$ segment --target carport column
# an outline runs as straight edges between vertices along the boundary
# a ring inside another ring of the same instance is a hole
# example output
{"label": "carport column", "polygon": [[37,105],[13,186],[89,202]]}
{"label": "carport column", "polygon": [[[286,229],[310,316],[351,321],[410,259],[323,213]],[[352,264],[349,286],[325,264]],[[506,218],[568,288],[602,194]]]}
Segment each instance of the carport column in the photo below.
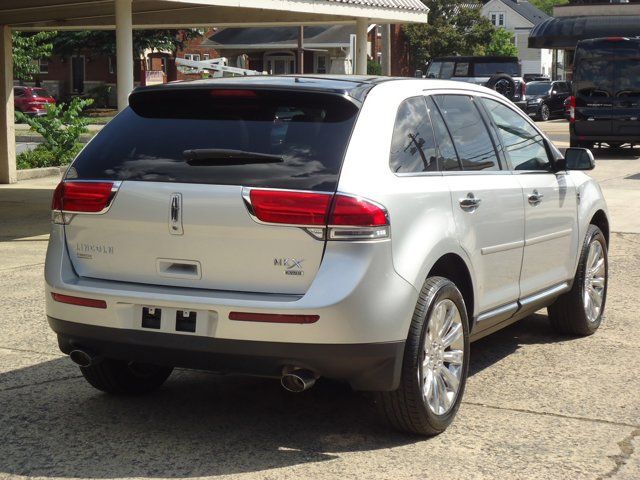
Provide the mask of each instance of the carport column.
{"label": "carport column", "polygon": [[381,51],[381,65],[382,75],[389,76],[391,75],[391,43],[390,24],[383,24],[382,27],[381,44],[382,42]]}
{"label": "carport column", "polygon": [[0,141],[0,184],[16,183],[16,168],[14,113],[13,80],[13,69],[12,46],[11,27],[4,25],[0,25]]}
{"label": "carport column", "polygon": [[128,104],[128,95],[133,90],[134,82],[133,48],[132,8],[132,0],[115,0],[116,38],[117,74],[117,90],[118,110],[123,110]]}
{"label": "carport column", "polygon": [[360,75],[366,75],[367,71],[367,49],[368,45],[367,40],[368,21],[364,18],[358,18],[356,22],[356,37],[355,74]]}

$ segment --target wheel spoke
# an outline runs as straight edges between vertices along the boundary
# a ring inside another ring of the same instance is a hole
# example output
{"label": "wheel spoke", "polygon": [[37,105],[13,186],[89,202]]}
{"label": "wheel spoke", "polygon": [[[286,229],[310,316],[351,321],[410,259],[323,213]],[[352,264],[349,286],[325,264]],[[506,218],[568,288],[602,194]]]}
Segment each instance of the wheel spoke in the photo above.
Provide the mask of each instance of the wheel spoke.
{"label": "wheel spoke", "polygon": [[438,332],[440,338],[444,338],[450,329],[454,319],[457,313],[456,309],[452,306],[449,308],[442,307],[445,311],[444,318],[442,323]]}
{"label": "wheel spoke", "polygon": [[435,375],[436,379],[436,383],[438,387],[438,401],[439,399],[438,405],[439,409],[443,414],[448,408],[449,400],[448,398],[446,385],[443,377],[441,372],[440,374]]}
{"label": "wheel spoke", "polygon": [[601,277],[603,277],[605,272],[604,271],[604,258],[601,258],[594,263],[596,264],[592,266],[590,270],[591,275]]}
{"label": "wheel spoke", "polygon": [[429,402],[435,414],[439,412],[440,398],[439,387],[437,377],[438,379],[438,375],[432,374],[431,380],[430,395],[431,401]]}
{"label": "wheel spoke", "polygon": [[448,350],[443,353],[443,361],[450,364],[457,365],[461,365],[463,362],[463,358],[464,354],[462,350]]}
{"label": "wheel spoke", "polygon": [[456,322],[451,328],[447,334],[442,341],[443,347],[446,348],[450,346],[455,342],[461,339],[463,334],[462,325]]}
{"label": "wheel spoke", "polygon": [[446,367],[443,366],[441,370],[442,377],[446,383],[454,393],[457,391],[459,384],[459,380],[457,376]]}
{"label": "wheel spoke", "polygon": [[439,334],[444,319],[445,311],[444,313],[445,308],[443,304],[438,304],[435,308],[428,326],[429,337],[431,341],[438,341],[441,339],[440,332]]}
{"label": "wheel spoke", "polygon": [[423,382],[423,396],[427,401],[431,394],[433,386],[433,371],[429,368],[425,369],[427,370],[423,370],[424,379]]}
{"label": "wheel spoke", "polygon": [[591,285],[594,287],[603,288],[605,285],[605,281],[604,277],[593,277],[591,280]]}
{"label": "wheel spoke", "polygon": [[595,307],[599,308],[600,307],[602,302],[602,298],[600,294],[592,288],[593,289],[589,289],[589,295]]}

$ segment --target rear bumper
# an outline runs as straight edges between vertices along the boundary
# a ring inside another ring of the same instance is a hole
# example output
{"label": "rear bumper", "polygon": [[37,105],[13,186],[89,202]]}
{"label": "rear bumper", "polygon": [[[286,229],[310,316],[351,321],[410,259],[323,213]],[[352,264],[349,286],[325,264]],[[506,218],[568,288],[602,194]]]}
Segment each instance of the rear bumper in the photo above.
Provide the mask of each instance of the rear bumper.
{"label": "rear bumper", "polygon": [[355,390],[389,391],[398,388],[400,378],[405,341],[359,344],[310,344],[220,339],[215,338],[112,328],[65,321],[48,316],[49,325],[57,333],[60,350],[67,354],[74,349],[81,348],[106,357],[163,365],[208,370],[223,373],[237,373],[273,377],[279,377],[284,366],[293,366],[310,369],[320,376],[347,381]]}

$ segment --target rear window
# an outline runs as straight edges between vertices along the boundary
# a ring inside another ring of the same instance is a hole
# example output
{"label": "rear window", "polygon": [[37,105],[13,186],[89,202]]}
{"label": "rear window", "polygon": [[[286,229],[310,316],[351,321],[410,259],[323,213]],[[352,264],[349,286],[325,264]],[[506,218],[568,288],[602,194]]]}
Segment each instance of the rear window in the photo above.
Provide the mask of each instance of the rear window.
{"label": "rear window", "polygon": [[513,76],[519,76],[520,72],[520,68],[518,62],[477,62],[473,64],[474,66],[474,76],[479,77],[489,76],[489,77],[499,73],[504,73]]}
{"label": "rear window", "polygon": [[47,90],[40,88],[34,88],[30,90],[33,97],[50,97],[50,95]]}
{"label": "rear window", "polygon": [[613,62],[605,59],[590,58],[580,61],[577,65],[574,77],[574,82],[577,96],[599,98],[608,98],[612,97],[613,83]]}
{"label": "rear window", "polygon": [[551,86],[551,82],[532,82],[526,85],[526,95],[543,95],[549,93]]}
{"label": "rear window", "polygon": [[[74,162],[70,175],[82,179],[100,179],[213,184],[329,191],[335,191],[344,154],[358,110],[354,104],[338,95],[285,91],[210,89],[151,91],[134,93],[130,100],[131,106],[117,116],[91,141]],[[220,161],[220,152],[230,152],[228,161]]]}

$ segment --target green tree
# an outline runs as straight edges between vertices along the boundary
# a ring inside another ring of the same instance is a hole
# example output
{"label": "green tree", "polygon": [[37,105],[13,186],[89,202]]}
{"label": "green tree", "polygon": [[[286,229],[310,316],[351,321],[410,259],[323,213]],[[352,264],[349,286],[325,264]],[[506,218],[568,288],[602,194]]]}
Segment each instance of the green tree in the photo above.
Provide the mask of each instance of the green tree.
{"label": "green tree", "polygon": [[491,39],[485,50],[485,55],[508,56],[518,56],[518,50],[514,42],[514,34],[501,27],[495,29],[492,33]]}
{"label": "green tree", "polygon": [[568,3],[568,0],[530,0],[533,5],[544,12],[548,15],[553,16],[553,6],[564,5]]}
{"label": "green tree", "polygon": [[[61,32],[54,40],[54,52],[59,55],[72,55],[88,50],[96,54],[107,55],[116,55],[116,48],[115,31],[76,31],[72,32]],[[186,29],[178,30],[167,29],[163,30],[133,30],[133,50],[132,55],[138,59],[146,50],[169,51],[174,53],[183,47],[188,40],[202,36],[202,31],[198,29]]]}
{"label": "green tree", "polygon": [[32,80],[33,76],[39,72],[38,60],[49,58],[52,52],[53,47],[52,42],[56,36],[56,32],[40,32],[31,34],[14,31],[12,32],[13,52],[13,60],[14,78],[23,81],[27,81]]}
{"label": "green tree", "polygon": [[479,7],[469,7],[468,0],[421,0],[430,10],[427,24],[413,24],[402,27],[409,44],[411,60],[415,68],[423,68],[427,61],[434,57],[452,55],[480,55],[485,54],[485,49],[491,40],[494,28],[488,19],[481,16]]}

